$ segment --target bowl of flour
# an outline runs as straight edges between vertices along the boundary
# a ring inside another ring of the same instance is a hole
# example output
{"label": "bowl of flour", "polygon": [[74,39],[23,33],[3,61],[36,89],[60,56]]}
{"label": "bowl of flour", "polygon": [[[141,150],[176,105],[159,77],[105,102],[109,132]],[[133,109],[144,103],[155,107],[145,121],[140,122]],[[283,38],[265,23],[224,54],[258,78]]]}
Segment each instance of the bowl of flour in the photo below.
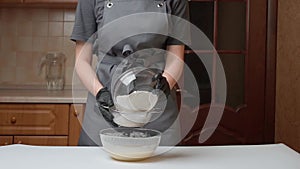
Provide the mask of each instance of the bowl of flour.
{"label": "bowl of flour", "polygon": [[100,131],[100,138],[104,149],[113,159],[125,161],[136,161],[145,159],[151,157],[154,153],[158,146],[160,142],[161,136],[161,132],[156,130],[141,128],[107,128],[109,129],[104,129]]}

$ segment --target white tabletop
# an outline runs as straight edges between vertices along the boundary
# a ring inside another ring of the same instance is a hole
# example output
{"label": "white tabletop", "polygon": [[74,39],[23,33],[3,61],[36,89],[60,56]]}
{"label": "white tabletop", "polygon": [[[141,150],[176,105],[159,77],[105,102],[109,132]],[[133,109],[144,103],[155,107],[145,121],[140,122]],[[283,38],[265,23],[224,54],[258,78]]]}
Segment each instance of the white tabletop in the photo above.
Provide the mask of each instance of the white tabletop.
{"label": "white tabletop", "polygon": [[236,146],[218,146],[196,147],[175,147],[166,153],[143,161],[135,162],[124,162],[113,160],[99,147],[60,147],[13,145],[0,147],[0,168],[3,169],[85,169],[169,169],[300,169],[300,155],[296,152],[283,144],[275,144],[271,145]]}

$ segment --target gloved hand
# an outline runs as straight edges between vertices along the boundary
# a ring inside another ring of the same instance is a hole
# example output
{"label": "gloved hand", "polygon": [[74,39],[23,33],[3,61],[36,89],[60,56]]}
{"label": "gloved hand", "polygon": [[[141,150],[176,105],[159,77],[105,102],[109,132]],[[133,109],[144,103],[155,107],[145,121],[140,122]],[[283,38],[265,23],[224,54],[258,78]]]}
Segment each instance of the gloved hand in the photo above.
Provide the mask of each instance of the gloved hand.
{"label": "gloved hand", "polygon": [[114,105],[110,91],[105,87],[101,89],[100,89],[97,94],[96,97],[96,106],[106,121],[110,123],[113,127],[118,127],[118,125],[113,121],[114,117],[112,113],[109,110],[110,107],[114,106]]}
{"label": "gloved hand", "polygon": [[154,76],[152,79],[152,80],[155,84],[154,88],[157,89],[158,89],[164,92],[165,96],[168,97],[170,93],[170,88],[169,84],[167,80],[163,75],[162,77],[162,73],[159,73],[155,75]]}

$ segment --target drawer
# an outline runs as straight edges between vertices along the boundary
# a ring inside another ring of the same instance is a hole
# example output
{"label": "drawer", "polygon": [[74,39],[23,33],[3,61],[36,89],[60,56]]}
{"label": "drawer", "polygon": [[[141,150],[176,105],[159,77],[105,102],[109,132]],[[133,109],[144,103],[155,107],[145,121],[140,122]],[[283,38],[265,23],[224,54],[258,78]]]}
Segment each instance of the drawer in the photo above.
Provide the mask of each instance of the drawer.
{"label": "drawer", "polygon": [[69,104],[0,104],[0,135],[68,135],[68,120]]}
{"label": "drawer", "polygon": [[14,136],[14,141],[12,141],[16,144],[20,144],[35,145],[59,146],[67,146],[68,142],[68,137],[66,136]]}
{"label": "drawer", "polygon": [[0,136],[0,146],[12,144],[13,142],[13,136]]}

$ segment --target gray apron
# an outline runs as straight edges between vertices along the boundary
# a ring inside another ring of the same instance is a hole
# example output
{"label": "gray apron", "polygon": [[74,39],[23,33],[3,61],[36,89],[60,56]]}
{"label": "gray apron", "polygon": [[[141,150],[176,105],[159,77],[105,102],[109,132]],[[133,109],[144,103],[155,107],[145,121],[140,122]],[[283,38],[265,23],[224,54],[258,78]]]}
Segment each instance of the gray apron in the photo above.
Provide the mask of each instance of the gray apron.
{"label": "gray apron", "polygon": [[[112,78],[116,68],[126,57],[126,52],[130,52],[133,53],[142,50],[153,48],[164,49],[166,48],[165,44],[167,37],[159,34],[164,34],[168,29],[168,18],[166,12],[166,5],[164,0],[108,0],[104,3],[103,20],[103,25],[98,25],[98,38],[97,42],[99,62],[96,71],[98,78],[102,85],[106,87],[110,90]],[[174,91],[172,91],[170,97],[169,95],[165,111],[160,117],[144,126],[144,128],[156,129],[163,133],[160,145],[174,145],[180,141],[180,129],[177,117],[178,113]],[[82,130],[79,141],[79,145],[101,145],[99,134],[99,130],[111,127],[104,119],[100,113],[95,111],[95,107],[96,101],[94,96],[89,92],[82,128]],[[146,67],[158,66],[160,70],[164,70],[165,61],[165,57],[154,56],[148,55],[151,57],[142,59],[142,64]],[[145,12],[151,13],[154,12],[162,14],[166,14],[165,17],[156,17],[154,13],[153,13],[153,17],[143,18],[134,14],[146,13]],[[132,35],[133,32],[141,32],[141,27],[144,33]],[[119,19],[123,16],[128,16],[133,16],[129,18]]]}

